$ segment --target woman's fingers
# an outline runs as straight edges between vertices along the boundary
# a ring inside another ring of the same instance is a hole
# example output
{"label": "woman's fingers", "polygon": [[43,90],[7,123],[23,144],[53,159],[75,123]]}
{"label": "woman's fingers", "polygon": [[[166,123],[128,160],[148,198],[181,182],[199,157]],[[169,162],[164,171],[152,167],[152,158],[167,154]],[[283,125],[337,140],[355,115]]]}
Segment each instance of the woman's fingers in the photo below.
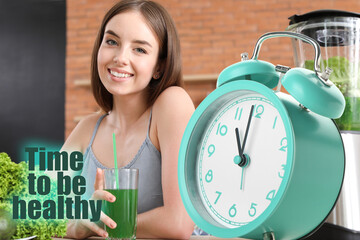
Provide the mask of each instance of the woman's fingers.
{"label": "woman's fingers", "polygon": [[95,182],[94,186],[95,190],[102,190],[104,185],[104,173],[102,169],[98,168],[97,167],[96,176]]}
{"label": "woman's fingers", "polygon": [[92,198],[90,199],[97,200],[105,200],[110,202],[114,202],[116,199],[116,197],[109,192],[104,190],[96,190],[92,196]]}
{"label": "woman's fingers", "polygon": [[116,228],[117,224],[108,216],[105,213],[101,212],[101,216],[100,218],[102,222],[106,225],[111,228]]}
{"label": "woman's fingers", "polygon": [[97,200],[105,200],[110,202],[114,202],[116,200],[115,196],[108,192],[103,190],[104,180],[104,173],[102,169],[98,168],[97,167],[96,177],[94,187],[95,189],[92,199]]}
{"label": "woman's fingers", "polygon": [[99,236],[104,237],[108,237],[108,233],[102,228],[95,223],[94,222],[90,222],[90,220],[83,220],[83,223],[85,226],[86,227]]}
{"label": "woman's fingers", "polygon": [[[102,227],[95,223],[87,219],[88,220],[83,220],[83,224],[89,229],[96,234],[103,237],[108,237],[108,235],[107,233]],[[104,224],[110,228],[116,228],[117,224],[108,216],[105,213],[101,212],[101,215],[100,219]]]}
{"label": "woman's fingers", "polygon": [[[92,199],[97,200],[105,200],[110,202],[114,202],[116,200],[115,196],[111,194],[111,193],[104,190],[103,191],[104,181],[104,173],[102,169],[97,168],[96,175],[95,183],[94,186],[95,190]],[[92,231],[100,236],[104,237],[108,236],[105,230],[95,223],[93,222],[87,221],[83,223]],[[116,228],[116,223],[108,216],[105,213],[101,212],[100,221],[104,223],[107,226],[111,228]]]}

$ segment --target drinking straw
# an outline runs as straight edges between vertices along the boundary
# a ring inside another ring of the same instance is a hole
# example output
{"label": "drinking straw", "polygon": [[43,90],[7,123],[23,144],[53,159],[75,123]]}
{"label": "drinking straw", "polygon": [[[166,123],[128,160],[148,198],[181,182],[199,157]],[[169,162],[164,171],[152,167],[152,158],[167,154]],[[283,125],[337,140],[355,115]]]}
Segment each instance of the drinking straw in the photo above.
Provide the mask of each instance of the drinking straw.
{"label": "drinking straw", "polygon": [[113,145],[114,161],[115,170],[116,182],[117,189],[119,189],[119,181],[118,172],[117,157],[116,146],[116,142],[115,133],[113,133]]}

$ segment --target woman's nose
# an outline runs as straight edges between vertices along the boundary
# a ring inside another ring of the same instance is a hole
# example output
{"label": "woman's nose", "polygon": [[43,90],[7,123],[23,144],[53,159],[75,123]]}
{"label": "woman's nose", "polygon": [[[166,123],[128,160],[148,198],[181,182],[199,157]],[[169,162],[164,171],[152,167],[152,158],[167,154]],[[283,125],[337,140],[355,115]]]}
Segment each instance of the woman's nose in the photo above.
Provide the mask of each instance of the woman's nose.
{"label": "woman's nose", "polygon": [[120,65],[125,65],[129,64],[129,55],[127,50],[125,49],[119,49],[119,51],[117,51],[115,55],[113,61],[114,59],[114,62]]}

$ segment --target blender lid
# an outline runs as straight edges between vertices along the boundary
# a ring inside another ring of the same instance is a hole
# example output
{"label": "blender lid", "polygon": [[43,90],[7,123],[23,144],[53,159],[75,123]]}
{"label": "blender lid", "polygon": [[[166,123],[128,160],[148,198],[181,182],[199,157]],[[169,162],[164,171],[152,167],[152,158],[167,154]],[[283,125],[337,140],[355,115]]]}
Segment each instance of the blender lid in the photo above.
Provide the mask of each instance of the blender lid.
{"label": "blender lid", "polygon": [[337,17],[353,17],[360,18],[360,13],[351,12],[347,11],[338,10],[328,9],[322,9],[324,10],[319,10],[313,11],[300,15],[296,15],[296,14],[288,18],[290,20],[289,25],[290,25],[301,22],[311,20],[315,18]]}
{"label": "blender lid", "polygon": [[289,17],[290,21],[290,25],[288,28],[296,31],[307,36],[311,37],[316,40],[321,47],[334,47],[354,45],[357,40],[355,33],[359,31],[357,28],[358,24],[353,24],[356,22],[360,22],[360,14],[358,13],[344,11],[338,10],[318,10],[300,15],[294,15]]}

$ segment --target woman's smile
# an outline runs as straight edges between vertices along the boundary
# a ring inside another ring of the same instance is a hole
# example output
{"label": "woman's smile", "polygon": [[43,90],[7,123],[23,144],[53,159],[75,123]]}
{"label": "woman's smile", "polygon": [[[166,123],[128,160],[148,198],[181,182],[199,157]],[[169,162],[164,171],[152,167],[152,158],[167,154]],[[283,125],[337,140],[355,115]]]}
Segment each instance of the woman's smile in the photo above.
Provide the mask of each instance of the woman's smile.
{"label": "woman's smile", "polygon": [[108,69],[108,73],[109,72],[111,78],[116,81],[121,81],[126,80],[134,76],[134,74],[132,74],[126,71],[122,70]]}

